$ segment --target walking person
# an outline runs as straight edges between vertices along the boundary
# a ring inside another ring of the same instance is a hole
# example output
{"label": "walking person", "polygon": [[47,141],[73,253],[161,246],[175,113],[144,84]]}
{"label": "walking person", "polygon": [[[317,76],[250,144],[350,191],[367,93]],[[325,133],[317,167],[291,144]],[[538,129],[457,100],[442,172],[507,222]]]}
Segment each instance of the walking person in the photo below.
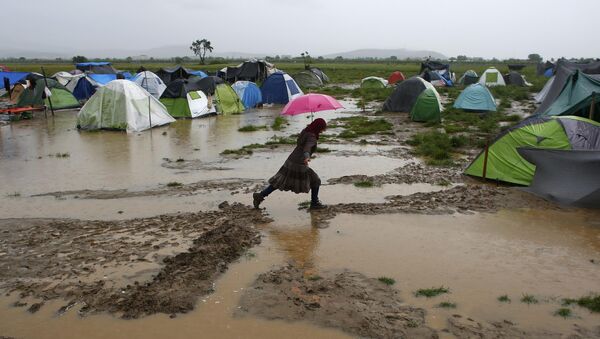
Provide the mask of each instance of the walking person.
{"label": "walking person", "polygon": [[269,186],[262,191],[253,194],[253,206],[258,209],[262,201],[275,190],[290,191],[297,193],[306,193],[311,192],[311,199],[310,210],[324,209],[326,206],[322,204],[318,197],[321,181],[318,175],[308,166],[312,155],[315,152],[320,133],[326,129],[327,125],[324,119],[318,118],[304,128],[298,137],[296,146],[283,165],[275,175],[268,180]]}

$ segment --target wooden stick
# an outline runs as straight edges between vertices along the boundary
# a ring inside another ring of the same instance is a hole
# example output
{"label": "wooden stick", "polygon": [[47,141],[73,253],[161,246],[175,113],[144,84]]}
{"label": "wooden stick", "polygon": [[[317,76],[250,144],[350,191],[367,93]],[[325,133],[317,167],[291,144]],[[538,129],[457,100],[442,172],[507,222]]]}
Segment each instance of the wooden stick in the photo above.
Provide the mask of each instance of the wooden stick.
{"label": "wooden stick", "polygon": [[484,158],[483,171],[482,175],[484,179],[487,179],[487,167],[489,148],[489,138],[486,142]]}
{"label": "wooden stick", "polygon": [[590,109],[589,118],[590,120],[594,120],[595,101],[595,92],[593,92],[592,95],[592,99]]}
{"label": "wooden stick", "polygon": [[[46,75],[44,68],[45,67],[41,67],[43,77],[44,77],[45,86],[44,91],[45,93],[45,88],[48,88],[49,92],[50,90],[48,87],[48,85]],[[47,97],[49,102],[52,115],[53,117],[54,115],[54,111],[52,103],[51,97],[50,95]]]}

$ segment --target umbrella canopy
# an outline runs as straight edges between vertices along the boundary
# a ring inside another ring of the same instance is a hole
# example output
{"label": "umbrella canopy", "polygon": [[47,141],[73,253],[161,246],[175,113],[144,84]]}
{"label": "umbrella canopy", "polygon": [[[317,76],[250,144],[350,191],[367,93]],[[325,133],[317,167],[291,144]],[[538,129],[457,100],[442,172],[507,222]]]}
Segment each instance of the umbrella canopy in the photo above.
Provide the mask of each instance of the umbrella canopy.
{"label": "umbrella canopy", "polygon": [[344,107],[339,102],[332,97],[324,94],[311,93],[306,95],[301,96],[289,102],[282,110],[281,115],[296,115],[306,113],[312,113],[321,111],[338,109]]}

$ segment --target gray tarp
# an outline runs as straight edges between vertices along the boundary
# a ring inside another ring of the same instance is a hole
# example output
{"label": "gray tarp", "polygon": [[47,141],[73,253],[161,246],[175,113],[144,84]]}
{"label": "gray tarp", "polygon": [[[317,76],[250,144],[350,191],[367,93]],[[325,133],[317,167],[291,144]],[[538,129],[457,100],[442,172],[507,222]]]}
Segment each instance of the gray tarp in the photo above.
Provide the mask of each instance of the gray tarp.
{"label": "gray tarp", "polygon": [[600,151],[590,150],[559,150],[528,148],[518,148],[519,155],[537,167],[531,185],[523,190],[562,204],[588,208],[600,208]]}

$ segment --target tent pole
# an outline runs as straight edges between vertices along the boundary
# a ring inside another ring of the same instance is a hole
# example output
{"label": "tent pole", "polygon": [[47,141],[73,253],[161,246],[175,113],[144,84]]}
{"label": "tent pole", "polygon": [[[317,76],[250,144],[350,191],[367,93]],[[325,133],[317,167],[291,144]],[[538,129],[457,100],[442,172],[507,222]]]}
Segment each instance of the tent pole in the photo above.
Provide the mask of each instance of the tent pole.
{"label": "tent pole", "polygon": [[[45,88],[48,88],[49,91],[47,80],[45,72],[44,67],[41,67],[43,77],[44,77],[45,86],[44,91],[45,93]],[[52,115],[53,117],[54,115],[54,111],[52,103],[51,97],[49,94],[48,99]]]}
{"label": "tent pole", "polygon": [[595,98],[595,92],[593,92],[592,95],[592,99],[590,109],[589,118],[590,120],[594,120]]}
{"label": "tent pole", "polygon": [[[149,115],[149,119],[150,129],[152,128],[151,113],[151,99],[149,95],[148,99],[148,103],[149,105],[148,109]],[[144,72],[144,82],[146,83],[146,87],[149,87],[147,80],[147,74],[145,70]]]}
{"label": "tent pole", "polygon": [[489,145],[489,139],[487,139],[486,142],[484,158],[483,170],[482,177],[485,179],[487,179],[487,165],[488,161]]}

